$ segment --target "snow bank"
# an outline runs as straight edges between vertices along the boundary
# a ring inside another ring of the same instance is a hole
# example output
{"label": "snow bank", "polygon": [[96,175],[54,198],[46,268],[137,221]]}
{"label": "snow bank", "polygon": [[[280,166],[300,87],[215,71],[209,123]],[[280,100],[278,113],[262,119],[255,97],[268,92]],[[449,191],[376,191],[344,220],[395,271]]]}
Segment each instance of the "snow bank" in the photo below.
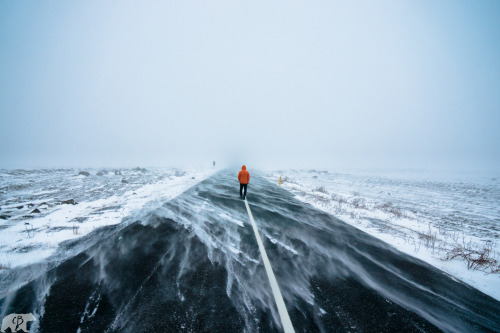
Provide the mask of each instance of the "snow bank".
{"label": "snow bank", "polygon": [[[311,170],[280,170],[266,173],[266,179],[277,186],[281,176],[283,188],[295,194],[297,199],[310,204],[339,218],[347,223],[384,241],[401,251],[424,261],[493,297],[500,301],[500,285],[498,241],[500,237],[500,182],[494,177],[465,177],[461,175],[438,175],[415,172],[382,175],[373,173],[353,174]],[[490,262],[483,265],[475,265],[473,260],[466,261],[463,255],[458,255],[452,260],[453,254],[459,254],[460,250],[485,253]]]}
{"label": "snow bank", "polygon": [[[0,265],[6,268],[28,265],[45,259],[54,254],[59,244],[64,241],[81,237],[101,227],[120,223],[124,217],[138,214],[141,210],[160,205],[177,196],[218,171],[214,168],[201,170],[156,169],[127,169],[114,172],[104,172],[98,171],[96,175],[86,176],[79,175],[73,170],[51,172],[46,170],[34,171],[4,171],[1,175],[1,213],[4,218],[0,220]],[[76,198],[77,204],[62,204],[62,198]],[[36,207],[41,213],[31,213]]]}

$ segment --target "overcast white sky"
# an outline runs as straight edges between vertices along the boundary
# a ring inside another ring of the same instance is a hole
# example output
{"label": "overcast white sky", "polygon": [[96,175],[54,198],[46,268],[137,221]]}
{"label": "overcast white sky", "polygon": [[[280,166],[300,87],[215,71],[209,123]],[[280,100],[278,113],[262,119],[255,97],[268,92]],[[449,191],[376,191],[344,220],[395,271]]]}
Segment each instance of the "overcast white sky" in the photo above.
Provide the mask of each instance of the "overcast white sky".
{"label": "overcast white sky", "polygon": [[120,166],[209,165],[213,159],[222,164],[245,164],[259,168],[413,168],[500,171],[500,1],[199,1],[0,1],[0,168]]}

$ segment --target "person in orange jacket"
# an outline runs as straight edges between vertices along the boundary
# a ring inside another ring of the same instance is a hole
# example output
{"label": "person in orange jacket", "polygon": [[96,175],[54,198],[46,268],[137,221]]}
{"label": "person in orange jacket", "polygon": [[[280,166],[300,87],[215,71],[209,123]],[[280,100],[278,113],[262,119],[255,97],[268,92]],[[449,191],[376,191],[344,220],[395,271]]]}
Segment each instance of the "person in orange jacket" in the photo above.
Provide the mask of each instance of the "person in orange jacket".
{"label": "person in orange jacket", "polygon": [[[247,186],[249,182],[250,178],[250,175],[248,171],[246,171],[246,167],[247,166],[243,165],[241,170],[238,175],[238,179],[240,183],[240,197],[241,199],[245,199],[246,198],[247,190]],[[244,193],[242,196],[242,191],[244,188]]]}

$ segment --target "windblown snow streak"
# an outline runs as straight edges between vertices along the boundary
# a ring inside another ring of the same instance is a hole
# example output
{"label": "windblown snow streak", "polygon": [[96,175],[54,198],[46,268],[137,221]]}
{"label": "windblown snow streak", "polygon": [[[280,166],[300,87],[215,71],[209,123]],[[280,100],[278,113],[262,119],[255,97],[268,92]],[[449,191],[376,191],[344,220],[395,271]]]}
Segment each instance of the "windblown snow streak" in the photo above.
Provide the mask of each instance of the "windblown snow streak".
{"label": "windblown snow streak", "polygon": [[[244,204],[240,199],[234,173],[220,172],[173,200],[135,220],[97,230],[85,237],[63,244],[63,250],[74,251],[76,255],[55,267],[47,267],[39,277],[15,290],[3,289],[0,294],[2,315],[32,312],[38,319],[35,329],[41,332],[95,331],[122,332],[154,331],[169,332],[281,332],[280,320]],[[458,282],[428,265],[395,250],[388,245],[328,215],[294,199],[290,193],[270,185],[262,178],[253,175],[249,186],[248,199],[296,332],[389,331],[500,331],[500,303],[476,290]],[[1,279],[23,277],[21,271]]]}

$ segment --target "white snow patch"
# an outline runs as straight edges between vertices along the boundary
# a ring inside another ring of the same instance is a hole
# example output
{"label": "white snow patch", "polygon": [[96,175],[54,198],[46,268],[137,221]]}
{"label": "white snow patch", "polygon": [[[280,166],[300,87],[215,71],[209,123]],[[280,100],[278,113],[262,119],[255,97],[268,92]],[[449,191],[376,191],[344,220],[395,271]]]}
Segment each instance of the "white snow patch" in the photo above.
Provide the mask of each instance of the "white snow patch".
{"label": "white snow patch", "polygon": [[293,248],[292,247],[285,244],[270,236],[266,234],[265,236],[274,244],[276,244],[282,247],[296,255],[298,255],[298,252]]}
{"label": "white snow patch", "polygon": [[242,227],[244,227],[244,226],[243,222],[232,217],[225,213],[220,213],[219,216],[223,218],[225,220],[229,221],[238,225]]}

